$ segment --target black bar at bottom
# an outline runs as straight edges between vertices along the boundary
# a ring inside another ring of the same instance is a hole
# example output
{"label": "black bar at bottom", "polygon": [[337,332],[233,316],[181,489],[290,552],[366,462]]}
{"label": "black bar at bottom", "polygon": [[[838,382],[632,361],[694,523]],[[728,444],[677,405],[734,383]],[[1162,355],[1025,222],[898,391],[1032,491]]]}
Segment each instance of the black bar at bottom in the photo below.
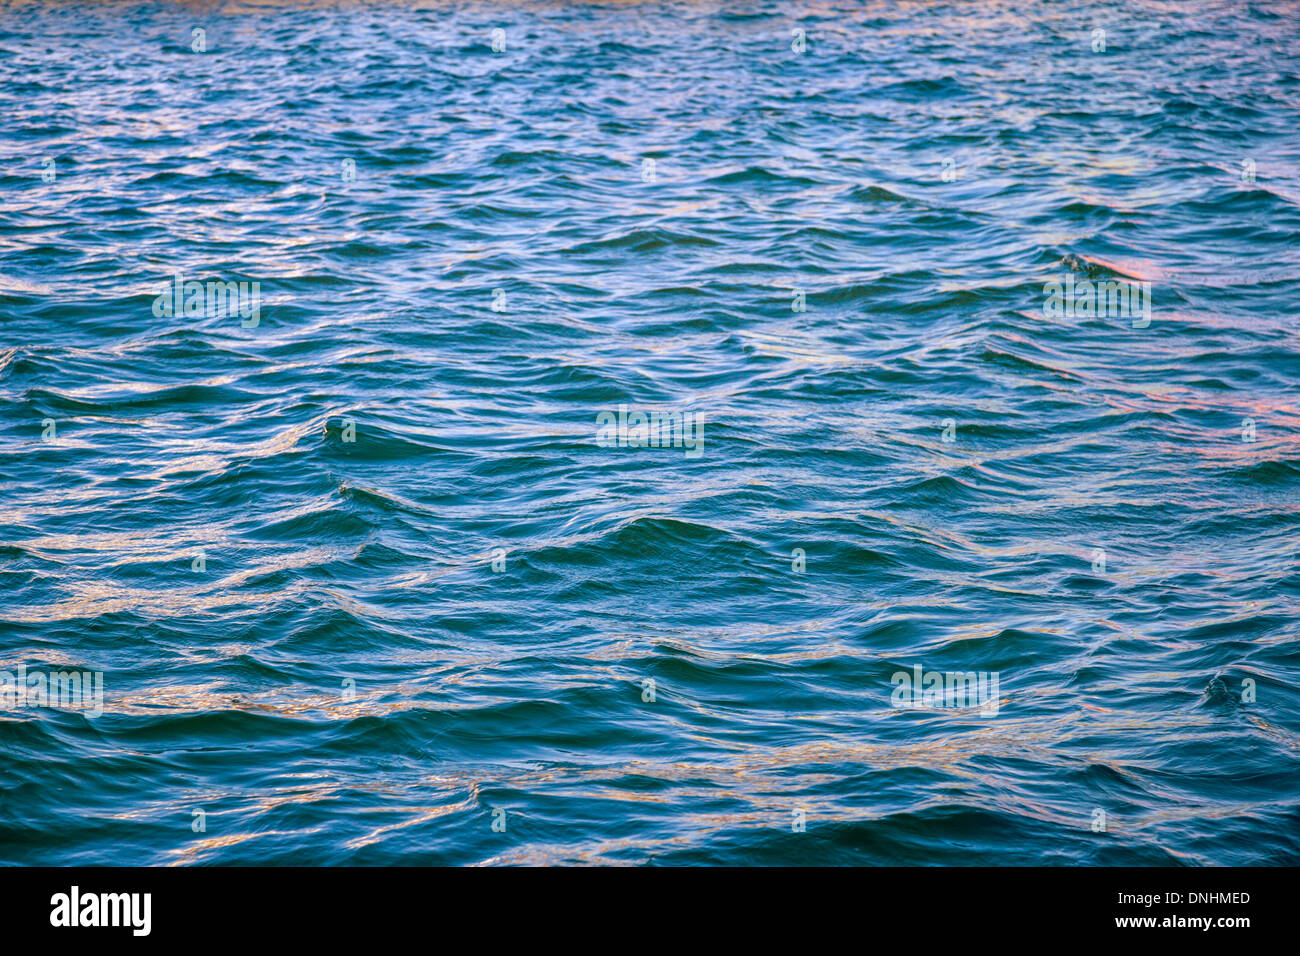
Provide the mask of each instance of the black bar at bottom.
{"label": "black bar at bottom", "polygon": [[380,944],[412,931],[488,933],[494,948],[512,936],[537,946],[548,937],[652,945],[670,942],[690,926],[732,938],[780,935],[830,940],[842,934],[862,942],[912,945],[928,939],[952,948],[980,936],[990,941],[1046,932],[1061,940],[1132,937],[1148,942],[1196,935],[1230,945],[1262,930],[1280,938],[1292,920],[1284,912],[1295,869],[1023,869],[1019,868],[779,869],[369,869],[225,868],[0,868],[0,922],[11,945],[28,934],[85,943],[116,939],[128,945],[151,940],[215,943]]}

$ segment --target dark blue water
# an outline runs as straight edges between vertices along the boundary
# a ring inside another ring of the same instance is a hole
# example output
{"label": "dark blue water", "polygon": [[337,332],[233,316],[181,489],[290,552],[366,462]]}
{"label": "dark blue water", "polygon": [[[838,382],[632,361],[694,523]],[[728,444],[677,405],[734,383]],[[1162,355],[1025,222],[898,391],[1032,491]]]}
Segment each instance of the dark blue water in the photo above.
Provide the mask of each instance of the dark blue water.
{"label": "dark blue water", "polygon": [[[1300,10],[1292,2],[759,3],[0,4],[0,664],[0,861],[15,863],[1271,864],[1300,861],[1300,409]],[[901,679],[983,674],[985,697],[900,707]],[[19,684],[83,670],[103,681],[98,707]],[[185,280],[233,282],[244,297],[183,304]],[[677,415],[665,447],[646,447],[638,420]],[[1098,298],[1051,303],[1065,282]]]}

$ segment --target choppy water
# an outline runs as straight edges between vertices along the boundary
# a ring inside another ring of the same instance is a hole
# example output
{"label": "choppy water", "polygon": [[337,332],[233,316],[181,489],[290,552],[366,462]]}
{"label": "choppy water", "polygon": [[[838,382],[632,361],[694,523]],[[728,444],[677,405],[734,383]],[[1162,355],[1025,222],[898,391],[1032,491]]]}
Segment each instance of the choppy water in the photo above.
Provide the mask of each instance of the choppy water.
{"label": "choppy water", "polygon": [[[11,702],[0,718],[0,861],[24,863],[1293,863],[1300,859],[1300,569],[1296,566],[1300,476],[1300,11],[1293,3],[762,2],[744,3],[266,5],[3,4],[0,25],[0,669],[102,671],[103,715]],[[600,445],[596,416],[620,408],[701,413],[698,450]],[[995,672],[998,710],[893,707],[894,673]],[[1048,314],[1045,282],[1149,281],[1152,318]],[[258,310],[155,315],[155,296],[172,275],[260,283]]]}

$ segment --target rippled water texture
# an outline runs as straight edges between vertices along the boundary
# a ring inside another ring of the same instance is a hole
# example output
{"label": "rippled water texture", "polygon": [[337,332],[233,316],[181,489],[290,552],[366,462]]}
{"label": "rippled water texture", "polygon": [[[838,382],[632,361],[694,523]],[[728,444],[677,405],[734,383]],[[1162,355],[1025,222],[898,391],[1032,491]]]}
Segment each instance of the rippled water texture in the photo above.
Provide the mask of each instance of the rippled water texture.
{"label": "rippled water texture", "polygon": [[[0,670],[103,672],[103,715],[11,693],[0,716],[0,861],[15,863],[1273,864],[1300,860],[1300,569],[1296,564],[1300,474],[1300,8],[1291,3],[782,3],[7,4],[0,19]],[[894,674],[996,674],[995,708],[896,706]],[[620,408],[702,415],[694,447],[638,447],[602,431]],[[1068,280],[1150,290],[1150,318],[1049,309],[1047,283]],[[174,276],[257,284],[257,307],[180,309],[156,298]]]}

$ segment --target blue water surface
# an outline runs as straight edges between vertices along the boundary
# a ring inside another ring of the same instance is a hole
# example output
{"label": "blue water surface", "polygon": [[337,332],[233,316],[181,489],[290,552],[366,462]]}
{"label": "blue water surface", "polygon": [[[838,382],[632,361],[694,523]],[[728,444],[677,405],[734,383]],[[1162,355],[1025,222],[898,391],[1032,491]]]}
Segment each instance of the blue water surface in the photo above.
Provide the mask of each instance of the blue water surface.
{"label": "blue water surface", "polygon": [[[1267,2],[480,2],[280,3],[0,2],[0,671],[101,673],[103,714],[10,694],[0,712],[0,862],[20,864],[1272,864],[1300,862],[1300,408],[1300,6]],[[900,707],[898,674],[996,676],[997,699]],[[1050,289],[1064,282],[1149,297],[1143,309],[1053,307]],[[243,298],[174,309],[173,276],[235,283]],[[639,414],[685,420],[667,447],[637,446]]]}

